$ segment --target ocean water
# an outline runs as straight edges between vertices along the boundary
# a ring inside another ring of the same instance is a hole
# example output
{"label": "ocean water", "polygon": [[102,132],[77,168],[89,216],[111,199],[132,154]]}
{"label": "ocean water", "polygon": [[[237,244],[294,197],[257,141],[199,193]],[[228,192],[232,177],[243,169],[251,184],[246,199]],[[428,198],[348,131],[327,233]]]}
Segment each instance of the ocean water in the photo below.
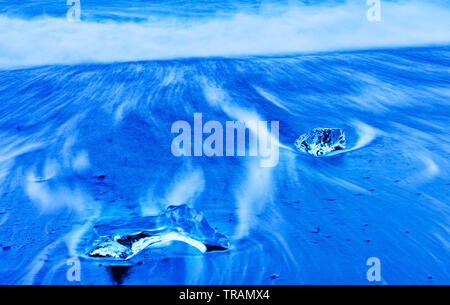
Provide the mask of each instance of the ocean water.
{"label": "ocean water", "polygon": [[[381,1],[381,22],[368,22],[366,1],[81,1],[81,21],[71,23],[65,18],[69,6],[63,1],[0,1],[0,284],[450,284],[450,198],[449,194],[450,116],[450,7],[446,1]],[[209,224],[230,238],[229,250],[200,253],[183,244],[145,251],[127,261],[88,258],[98,226],[139,226],[171,205],[183,204],[203,213]],[[195,113],[202,113],[203,121],[241,121],[248,118],[279,122],[279,158],[275,167],[261,167],[261,157],[175,157],[171,151],[171,125],[180,119],[193,123]],[[316,127],[343,128],[347,138],[347,150],[333,156],[317,158],[295,151],[294,142],[302,134]],[[377,257],[381,264],[381,281],[367,281],[368,258]],[[74,260],[80,260],[80,281],[69,280]]]}

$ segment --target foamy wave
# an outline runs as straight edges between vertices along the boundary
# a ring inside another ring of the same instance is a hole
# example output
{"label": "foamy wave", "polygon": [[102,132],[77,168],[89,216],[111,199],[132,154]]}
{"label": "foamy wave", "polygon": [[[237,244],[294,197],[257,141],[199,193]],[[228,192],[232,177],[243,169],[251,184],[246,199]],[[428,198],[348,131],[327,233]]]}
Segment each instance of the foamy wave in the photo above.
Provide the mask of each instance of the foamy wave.
{"label": "foamy wave", "polygon": [[414,46],[437,44],[448,44],[450,40],[450,9],[444,6],[419,2],[412,2],[400,4],[382,2],[381,22],[370,22],[365,18],[368,8],[363,0],[358,4],[346,4],[334,7],[322,6],[297,6],[281,7],[263,10],[259,14],[237,13],[231,16],[179,20],[173,17],[157,18],[150,17],[147,22],[88,22],[70,23],[64,18],[17,19],[0,15],[0,67],[11,67],[50,64],[70,64],[88,62],[106,62],[218,56],[263,55],[387,47]]}

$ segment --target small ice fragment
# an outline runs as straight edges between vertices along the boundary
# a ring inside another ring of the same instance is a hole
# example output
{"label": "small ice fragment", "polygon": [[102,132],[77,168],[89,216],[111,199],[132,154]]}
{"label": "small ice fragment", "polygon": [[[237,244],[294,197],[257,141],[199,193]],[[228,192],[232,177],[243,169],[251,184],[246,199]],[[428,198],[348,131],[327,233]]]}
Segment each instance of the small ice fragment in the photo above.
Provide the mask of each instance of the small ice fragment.
{"label": "small ice fragment", "polygon": [[302,135],[296,140],[294,145],[299,151],[311,154],[315,156],[323,156],[333,151],[341,150],[345,148],[346,143],[345,134],[342,129],[336,128],[317,128],[312,130],[307,133]]}
{"label": "small ice fragment", "polygon": [[88,255],[92,257],[108,257],[120,259],[128,259],[149,247],[156,247],[167,246],[173,241],[180,241],[198,249],[201,253],[212,251],[228,249],[229,245],[228,237],[218,232],[210,226],[201,213],[198,213],[184,204],[179,206],[169,206],[165,212],[159,216],[154,218],[154,222],[147,225],[153,229],[147,229],[134,233],[128,233],[126,226],[123,229],[124,234],[112,234],[109,236],[104,236],[102,241]]}
{"label": "small ice fragment", "polygon": [[121,236],[116,236],[113,238],[107,238],[97,247],[93,251],[89,253],[89,256],[94,257],[106,257],[121,258],[125,259],[132,255],[132,250],[128,247],[124,245],[117,241]]}

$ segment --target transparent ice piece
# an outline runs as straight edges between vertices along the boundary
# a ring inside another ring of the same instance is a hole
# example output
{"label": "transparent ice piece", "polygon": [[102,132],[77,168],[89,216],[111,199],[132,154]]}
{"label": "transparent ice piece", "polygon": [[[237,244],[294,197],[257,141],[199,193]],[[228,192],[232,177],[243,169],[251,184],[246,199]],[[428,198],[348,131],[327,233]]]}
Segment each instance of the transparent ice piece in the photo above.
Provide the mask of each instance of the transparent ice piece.
{"label": "transparent ice piece", "polygon": [[311,154],[315,156],[325,156],[331,152],[344,149],[346,144],[345,134],[344,131],[338,128],[317,128],[312,130],[307,133],[302,135],[296,140],[294,145],[299,151]]}
{"label": "transparent ice piece", "polygon": [[123,234],[120,233],[121,228],[116,229],[114,234],[103,236],[102,240],[88,255],[92,257],[108,257],[120,259],[129,259],[143,250],[150,247],[158,247],[170,245],[171,241],[180,241],[188,244],[196,248],[202,253],[211,251],[226,250],[229,246],[229,241],[227,236],[218,232],[210,226],[202,214],[190,208],[187,205],[169,206],[164,213],[157,217],[149,218],[147,220],[154,222],[147,225],[152,228],[132,233],[131,234],[126,226],[122,228]]}

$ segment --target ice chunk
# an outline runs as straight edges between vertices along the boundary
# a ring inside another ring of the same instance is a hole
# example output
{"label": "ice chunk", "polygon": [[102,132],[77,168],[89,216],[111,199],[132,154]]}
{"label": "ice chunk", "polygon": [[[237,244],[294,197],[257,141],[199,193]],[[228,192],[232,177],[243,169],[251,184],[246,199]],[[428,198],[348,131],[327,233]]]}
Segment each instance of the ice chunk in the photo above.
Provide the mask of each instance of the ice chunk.
{"label": "ice chunk", "polygon": [[307,133],[302,135],[295,141],[295,145],[298,150],[307,153],[311,154],[315,156],[323,156],[333,151],[341,150],[345,148],[346,143],[345,134],[342,129],[336,128],[317,128],[312,130]]}
{"label": "ice chunk", "polygon": [[108,236],[104,236],[102,240],[88,255],[92,257],[108,257],[120,259],[129,259],[143,250],[149,247],[158,247],[170,245],[171,241],[180,241],[188,244],[196,248],[202,253],[212,251],[228,249],[229,245],[228,237],[218,232],[209,225],[203,215],[185,205],[178,206],[169,206],[163,214],[153,219],[155,222],[147,225],[153,229],[147,229],[134,233],[128,233],[126,227],[123,228],[124,234],[112,234]]}
{"label": "ice chunk", "polygon": [[169,206],[164,214],[160,216],[159,224],[165,224],[176,228],[180,228],[191,237],[195,239],[200,240],[204,243],[207,248],[207,251],[218,250],[224,250],[228,248],[228,237],[221,233],[211,227],[201,213],[197,213],[195,210],[190,208],[186,205],[182,205],[180,206]]}

